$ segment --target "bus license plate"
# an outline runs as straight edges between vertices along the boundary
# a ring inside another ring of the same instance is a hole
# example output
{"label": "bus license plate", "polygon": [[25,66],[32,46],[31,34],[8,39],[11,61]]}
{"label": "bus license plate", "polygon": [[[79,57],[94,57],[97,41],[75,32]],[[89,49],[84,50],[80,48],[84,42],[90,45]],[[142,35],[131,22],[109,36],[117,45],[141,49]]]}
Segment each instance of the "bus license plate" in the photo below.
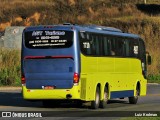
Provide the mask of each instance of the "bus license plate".
{"label": "bus license plate", "polygon": [[43,88],[48,90],[49,89],[54,89],[54,86],[46,86]]}

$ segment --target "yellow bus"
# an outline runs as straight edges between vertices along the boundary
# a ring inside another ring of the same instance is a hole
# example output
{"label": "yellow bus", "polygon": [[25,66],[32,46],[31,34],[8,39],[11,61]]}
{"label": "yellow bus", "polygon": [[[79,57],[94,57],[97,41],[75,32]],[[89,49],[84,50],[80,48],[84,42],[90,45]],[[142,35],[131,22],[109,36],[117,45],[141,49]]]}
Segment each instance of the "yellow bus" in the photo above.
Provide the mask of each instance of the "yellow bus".
{"label": "yellow bus", "polygon": [[123,98],[128,97],[131,104],[136,104],[139,96],[146,95],[146,86],[147,82],[146,78],[147,70],[147,64],[151,64],[151,59],[150,55],[146,56],[146,53],[144,41],[137,35],[128,33],[124,33],[120,30],[115,28],[101,26],[91,25],[79,25],[65,24],[63,25],[39,26],[29,27],[25,28],[23,32],[22,47],[22,61],[21,59],[22,67],[22,88],[23,98],[27,100],[39,100],[43,101],[43,106],[49,106],[54,103],[56,106],[59,101],[64,100],[78,101],[77,103],[79,104],[83,102],[90,101],[91,103],[91,108],[95,109],[99,108],[105,108],[109,99],[119,98]]}

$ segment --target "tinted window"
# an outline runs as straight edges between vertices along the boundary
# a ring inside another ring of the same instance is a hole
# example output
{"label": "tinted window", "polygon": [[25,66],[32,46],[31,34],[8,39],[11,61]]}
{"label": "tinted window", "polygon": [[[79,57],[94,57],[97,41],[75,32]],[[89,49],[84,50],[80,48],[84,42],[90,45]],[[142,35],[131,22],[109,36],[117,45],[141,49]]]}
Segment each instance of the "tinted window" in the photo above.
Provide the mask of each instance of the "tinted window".
{"label": "tinted window", "polygon": [[115,38],[111,38],[109,39],[110,43],[110,55],[115,56],[116,52],[116,45],[115,40],[116,42]]}
{"label": "tinted window", "polygon": [[126,42],[126,56],[131,57],[138,57],[139,55],[139,50],[140,52],[139,47],[138,40],[136,39],[127,39]]}
{"label": "tinted window", "polygon": [[97,56],[107,56],[124,57],[129,57],[140,58],[141,60],[145,58],[145,48],[143,40],[140,41],[140,44],[138,39],[128,38],[124,37],[112,36],[102,34],[98,34],[86,32],[80,32],[80,44],[81,52],[86,55]]}
{"label": "tinted window", "polygon": [[88,55],[97,55],[97,56],[101,55],[100,47],[100,43],[101,39],[100,36],[99,36],[95,34],[83,32],[80,32],[80,47],[83,54]]}
{"label": "tinted window", "polygon": [[79,34],[80,38],[80,46],[82,53],[84,53],[86,55],[92,55],[93,53],[93,51],[91,50],[93,46],[91,44],[93,43],[91,41],[93,40],[90,38],[88,33],[80,32],[80,36]]}
{"label": "tinted window", "polygon": [[93,43],[95,53],[94,51],[95,56],[96,55],[100,55],[100,46],[99,48],[100,43],[100,39],[98,35],[93,35],[92,43]]}
{"label": "tinted window", "polygon": [[117,38],[116,42],[115,40],[116,46],[115,55],[118,56],[125,56],[126,55],[125,50],[126,49],[125,46],[125,40],[124,42],[123,38]]}
{"label": "tinted window", "polygon": [[103,42],[104,55],[106,56],[110,54],[109,50],[110,48],[109,43],[109,39],[107,37],[103,37],[102,41],[103,40],[102,44]]}
{"label": "tinted window", "polygon": [[33,31],[25,32],[24,36],[25,40],[25,45],[27,48],[31,48],[35,49],[40,48],[40,49],[55,48],[66,48],[71,47],[71,46],[73,43],[73,32],[71,31],[54,30],[53,30],[37,30]]}
{"label": "tinted window", "polygon": [[145,61],[144,59],[146,59],[146,54],[144,41],[140,39],[139,42],[140,49],[139,56],[141,59]]}

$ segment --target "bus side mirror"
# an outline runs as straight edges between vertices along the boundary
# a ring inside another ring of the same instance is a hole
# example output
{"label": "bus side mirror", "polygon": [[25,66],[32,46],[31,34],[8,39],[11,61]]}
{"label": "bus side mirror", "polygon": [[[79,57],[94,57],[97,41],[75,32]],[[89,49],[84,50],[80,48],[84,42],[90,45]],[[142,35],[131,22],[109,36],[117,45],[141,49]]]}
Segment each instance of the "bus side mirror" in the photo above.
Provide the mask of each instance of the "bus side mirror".
{"label": "bus side mirror", "polygon": [[150,59],[152,59],[150,55],[148,53],[147,60],[148,65],[151,65],[152,60]]}

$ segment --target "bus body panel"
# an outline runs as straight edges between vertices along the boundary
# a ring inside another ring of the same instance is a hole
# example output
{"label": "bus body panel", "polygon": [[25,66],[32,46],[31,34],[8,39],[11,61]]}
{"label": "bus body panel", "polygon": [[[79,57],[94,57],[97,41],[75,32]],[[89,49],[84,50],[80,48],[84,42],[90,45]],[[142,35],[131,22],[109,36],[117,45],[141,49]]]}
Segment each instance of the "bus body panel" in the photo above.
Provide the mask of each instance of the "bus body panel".
{"label": "bus body panel", "polygon": [[[99,83],[102,91],[104,90],[105,84],[109,84],[109,97],[110,99],[115,98],[129,97],[134,96],[136,95],[135,90],[136,92],[136,86],[138,82],[140,82],[141,88],[140,95],[146,95],[146,85],[147,81],[146,80],[141,73],[142,69],[141,67],[141,63],[139,59],[129,58],[122,58],[106,57],[108,58],[102,57],[87,57],[82,54],[81,55],[81,75],[82,77],[81,82],[81,86],[83,86],[81,89],[82,95],[82,99],[87,101],[94,100],[95,96],[93,96],[95,95],[90,93],[95,93],[96,88]],[[100,93],[103,94],[103,92]]]}
{"label": "bus body panel", "polygon": [[22,90],[23,98],[27,100],[38,100],[53,99],[57,99],[62,100],[67,99],[67,95],[72,95],[72,98],[70,99],[81,99],[80,96],[80,90],[79,86],[73,86],[72,89],[56,89],[52,90],[36,89],[30,89],[26,88],[25,84],[23,87],[22,85]]}
{"label": "bus body panel", "polygon": [[[23,33],[22,52],[22,74],[23,76],[24,74],[26,83],[22,85],[23,91],[23,95],[24,99],[32,100],[33,99],[37,100],[36,99],[40,100],[45,99],[67,99],[66,95],[70,94],[73,97],[70,99],[80,99],[80,91],[79,89],[80,85],[75,87],[73,81],[74,73],[80,74],[80,66],[78,50],[77,41],[75,41],[77,38],[77,34],[76,30],[65,28],[67,27],[59,27],[49,28],[50,32],[51,30],[56,31],[56,30],[67,31],[72,31],[74,35],[69,37],[73,37],[73,45],[67,48],[53,48],[41,49],[29,48],[25,46],[25,35],[24,37],[25,32],[29,32],[31,31],[33,32],[38,30],[41,31],[47,30],[48,32],[48,28],[36,27],[30,27],[25,29]],[[48,90],[49,89],[47,88],[52,88]],[[45,89],[46,86],[47,89]]]}
{"label": "bus body panel", "polygon": [[24,63],[24,67],[25,75],[27,81],[26,82],[26,87],[29,89],[44,89],[45,86],[49,86],[57,89],[65,89],[72,88],[73,86],[73,82],[74,66],[74,62],[72,59],[68,58],[57,58],[55,59],[25,59]]}

